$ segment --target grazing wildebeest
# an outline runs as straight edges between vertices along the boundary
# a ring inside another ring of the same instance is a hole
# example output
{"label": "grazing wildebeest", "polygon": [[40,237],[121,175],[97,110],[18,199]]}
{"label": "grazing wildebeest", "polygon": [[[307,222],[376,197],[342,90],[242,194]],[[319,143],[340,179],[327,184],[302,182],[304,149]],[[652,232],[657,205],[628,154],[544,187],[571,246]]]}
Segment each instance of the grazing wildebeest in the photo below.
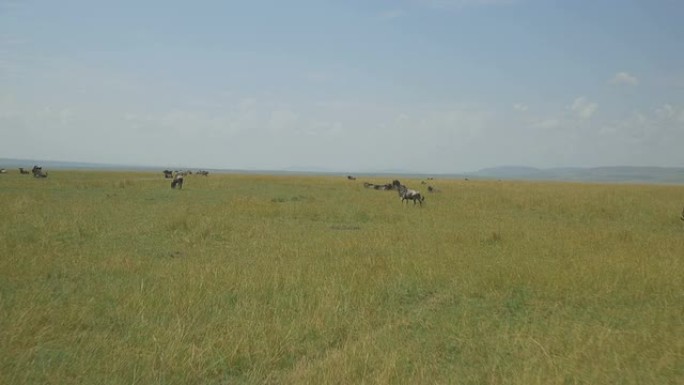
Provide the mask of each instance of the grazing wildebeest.
{"label": "grazing wildebeest", "polygon": [[166,179],[170,179],[173,178],[173,171],[167,169],[163,171],[164,175]]}
{"label": "grazing wildebeest", "polygon": [[407,202],[412,199],[414,206],[417,201],[422,207],[422,202],[424,201],[424,197],[420,193],[420,192],[416,190],[408,189],[405,185],[401,184],[398,180],[394,180],[392,184],[393,188],[397,189],[402,202],[402,203]]}
{"label": "grazing wildebeest", "polygon": [[37,178],[46,178],[48,175],[46,171],[45,174],[42,170],[42,167],[38,166],[34,166],[32,169],[33,176]]}
{"label": "grazing wildebeest", "polygon": [[30,174],[30,172],[29,171],[24,169],[25,168],[19,168],[20,174]]}
{"label": "grazing wildebeest", "polygon": [[418,191],[409,189],[405,189],[401,194],[402,202],[410,200],[413,200],[414,206],[416,202],[417,201],[422,207],[422,202],[423,202],[425,198]]}
{"label": "grazing wildebeest", "polygon": [[182,174],[177,174],[174,178],[171,184],[171,186],[174,190],[177,186],[179,188],[177,189],[182,189],[184,180],[184,178]]}

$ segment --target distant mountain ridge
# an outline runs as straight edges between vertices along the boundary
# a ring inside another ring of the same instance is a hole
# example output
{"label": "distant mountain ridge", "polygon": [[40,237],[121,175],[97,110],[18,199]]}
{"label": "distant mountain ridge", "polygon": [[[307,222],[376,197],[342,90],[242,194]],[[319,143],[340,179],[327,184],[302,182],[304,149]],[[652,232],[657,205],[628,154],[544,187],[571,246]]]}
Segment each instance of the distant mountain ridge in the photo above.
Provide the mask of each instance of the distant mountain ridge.
{"label": "distant mountain ridge", "polygon": [[586,168],[572,167],[541,169],[532,167],[516,166],[504,166],[502,167],[487,168],[468,174],[472,176],[484,178],[538,180],[565,181],[604,182],[629,183],[684,183],[684,167],[660,167],[638,166],[613,166]]}

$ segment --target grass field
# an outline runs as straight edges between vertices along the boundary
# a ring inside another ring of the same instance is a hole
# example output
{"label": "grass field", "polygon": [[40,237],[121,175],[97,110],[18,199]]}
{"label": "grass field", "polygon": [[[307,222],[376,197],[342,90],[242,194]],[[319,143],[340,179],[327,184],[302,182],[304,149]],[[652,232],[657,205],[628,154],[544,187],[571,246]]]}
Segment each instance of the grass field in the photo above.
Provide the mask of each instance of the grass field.
{"label": "grass field", "polygon": [[[363,178],[247,175],[187,176],[183,191],[171,190],[161,174],[53,171],[46,180],[15,174],[0,175],[0,384],[652,384],[684,384],[684,223],[678,218],[684,204],[684,186],[578,184],[448,180],[431,181],[441,192],[428,195],[424,206],[402,205],[396,193],[363,189]],[[401,182],[426,191],[417,179]],[[386,183],[392,178],[373,178],[371,182]]]}

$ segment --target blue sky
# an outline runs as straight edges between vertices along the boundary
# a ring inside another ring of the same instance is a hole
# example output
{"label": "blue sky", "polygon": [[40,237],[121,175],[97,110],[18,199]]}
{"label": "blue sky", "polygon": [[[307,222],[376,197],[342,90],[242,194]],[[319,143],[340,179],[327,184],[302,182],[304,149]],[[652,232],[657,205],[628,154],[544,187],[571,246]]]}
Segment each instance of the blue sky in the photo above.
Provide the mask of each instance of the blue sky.
{"label": "blue sky", "polygon": [[0,0],[0,157],[98,162],[200,168],[281,169],[296,168],[350,172],[397,170],[417,172],[461,172],[502,165],[550,167],[630,165],[684,166],[684,3],[677,0],[506,0],[192,1]]}

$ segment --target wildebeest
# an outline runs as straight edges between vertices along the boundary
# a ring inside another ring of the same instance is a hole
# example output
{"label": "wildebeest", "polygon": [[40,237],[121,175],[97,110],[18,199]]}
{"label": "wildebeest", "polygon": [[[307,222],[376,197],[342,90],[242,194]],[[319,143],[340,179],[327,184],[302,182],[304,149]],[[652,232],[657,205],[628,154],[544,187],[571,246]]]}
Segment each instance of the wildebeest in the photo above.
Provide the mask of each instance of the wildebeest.
{"label": "wildebeest", "polygon": [[0,173],[5,174],[3,173],[7,173],[7,170],[3,168],[1,170],[0,168]]}
{"label": "wildebeest", "polygon": [[27,170],[24,170],[26,169],[20,167],[19,170],[21,175],[22,174],[29,174],[31,173]]}
{"label": "wildebeest", "polygon": [[209,172],[205,170],[198,170],[196,174],[204,176],[208,176]]}
{"label": "wildebeest", "polygon": [[172,183],[171,184],[171,188],[176,189],[174,188],[178,187],[178,189],[182,189],[184,180],[184,178],[182,174],[177,174],[173,179]]}
{"label": "wildebeest", "polygon": [[424,200],[424,198],[419,191],[415,190],[409,189],[404,185],[399,182],[398,180],[394,180],[392,184],[393,188],[396,188],[401,199],[402,203],[409,201],[407,200],[413,200],[414,206],[417,201],[422,207],[422,203]]}
{"label": "wildebeest", "polygon": [[356,180],[356,177],[352,176],[353,175],[348,175],[347,178],[349,180]]}
{"label": "wildebeest", "polygon": [[684,210],[683,208],[682,213],[680,218],[683,222],[684,220]]}
{"label": "wildebeest", "polygon": [[166,179],[170,179],[173,178],[173,171],[167,169],[163,171],[164,175]]}
{"label": "wildebeest", "polygon": [[48,176],[47,172],[43,172],[42,169],[42,167],[35,165],[34,166],[32,169],[32,173],[34,177],[39,178],[45,178]]}

